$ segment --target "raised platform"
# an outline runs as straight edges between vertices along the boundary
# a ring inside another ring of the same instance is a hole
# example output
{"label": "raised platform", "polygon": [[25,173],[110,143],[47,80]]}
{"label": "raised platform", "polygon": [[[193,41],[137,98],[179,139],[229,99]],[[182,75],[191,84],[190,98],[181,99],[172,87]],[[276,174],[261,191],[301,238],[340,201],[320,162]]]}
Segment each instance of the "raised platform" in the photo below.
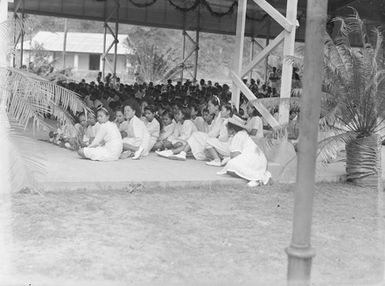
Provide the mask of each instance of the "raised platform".
{"label": "raised platform", "polygon": [[[42,153],[46,161],[46,173],[38,176],[38,180],[41,184],[44,191],[59,191],[83,189],[90,190],[121,190],[134,191],[139,188],[148,187],[157,187],[161,188],[174,187],[205,187],[213,185],[231,185],[235,187],[246,184],[246,181],[228,176],[220,176],[216,174],[221,168],[207,166],[202,162],[194,160],[188,160],[184,162],[164,159],[159,157],[153,153],[143,159],[136,161],[129,159],[121,160],[113,162],[96,162],[79,158],[76,152],[64,149],[48,143],[39,141],[38,148]],[[344,163],[336,163],[318,169],[317,182],[336,182],[344,180]],[[296,178],[296,172],[295,168],[287,168],[279,181],[282,183],[294,183]],[[273,175],[273,179],[277,180],[276,175],[279,171],[279,167],[273,163],[269,165],[269,170]]]}

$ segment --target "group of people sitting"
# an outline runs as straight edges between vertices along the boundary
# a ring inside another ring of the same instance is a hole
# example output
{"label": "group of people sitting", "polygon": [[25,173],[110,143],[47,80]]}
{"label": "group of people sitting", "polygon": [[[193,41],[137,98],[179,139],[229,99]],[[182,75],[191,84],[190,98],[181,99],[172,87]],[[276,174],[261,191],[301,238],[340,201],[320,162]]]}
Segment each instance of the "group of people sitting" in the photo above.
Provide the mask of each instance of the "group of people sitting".
{"label": "group of people sitting", "polygon": [[264,154],[258,146],[258,142],[263,136],[263,124],[260,115],[252,104],[247,105],[243,116],[236,114],[232,105],[227,101],[223,102],[219,96],[211,95],[203,106],[192,102],[188,105],[180,104],[179,100],[171,104],[160,104],[156,106],[142,100],[140,105],[136,97],[131,97],[120,104],[113,109],[102,104],[95,109],[95,115],[82,113],[78,114],[78,122],[72,130],[68,125],[50,133],[50,141],[57,144],[61,144],[78,152],[79,156],[83,158],[98,161],[110,161],[129,158],[137,160],[147,156],[151,151],[164,158],[183,161],[189,157],[206,162],[207,165],[224,168],[217,174],[228,174],[241,177],[249,181],[250,187],[268,183],[271,176],[267,169],[267,160]]}

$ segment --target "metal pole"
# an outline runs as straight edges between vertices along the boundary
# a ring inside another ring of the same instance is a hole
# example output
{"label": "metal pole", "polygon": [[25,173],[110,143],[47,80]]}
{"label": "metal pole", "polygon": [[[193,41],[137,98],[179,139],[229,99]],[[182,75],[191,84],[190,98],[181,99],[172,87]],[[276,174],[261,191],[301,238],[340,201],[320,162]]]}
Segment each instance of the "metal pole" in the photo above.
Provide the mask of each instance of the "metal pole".
{"label": "metal pole", "polygon": [[116,80],[117,60],[117,56],[118,42],[119,22],[119,13],[120,5],[119,0],[116,0],[116,14],[115,31],[115,39],[114,56],[114,68],[113,72],[114,84],[115,86]]}
{"label": "metal pole", "polygon": [[[241,77],[242,71],[243,52],[244,44],[244,40],[245,28],[246,18],[247,0],[239,0],[238,2],[237,19],[236,30],[235,53],[233,65],[233,71],[237,76]],[[232,88],[232,102],[238,111],[239,110],[240,100],[240,88],[233,81]]]}
{"label": "metal pole", "polygon": [[[252,62],[254,58],[254,53],[255,39],[253,36],[251,39],[251,45],[250,50],[251,48],[250,57],[250,62]],[[253,68],[250,72],[249,77],[249,82],[251,81],[253,74]]]}
{"label": "metal pole", "polygon": [[198,8],[197,21],[196,39],[195,62],[194,71],[194,81],[198,80],[197,79],[198,64],[199,50],[199,41],[200,19],[200,4]]}
{"label": "metal pole", "polygon": [[22,0],[22,22],[21,39],[20,57],[20,67],[24,66],[23,65],[24,47],[24,42],[25,28],[24,24],[25,14],[24,12],[25,8],[25,0]]}
{"label": "metal pole", "polygon": [[310,286],[310,282],[312,258],[314,257],[315,251],[311,246],[311,230],[315,175],[317,144],[318,128],[323,68],[323,38],[325,30],[328,2],[323,0],[308,0],[307,5],[306,35],[304,65],[303,93],[301,109],[300,130],[298,153],[297,182],[295,194],[292,240],[290,246],[286,250],[288,257],[288,285],[305,286]]}
{"label": "metal pole", "polygon": [[67,19],[65,19],[64,26],[64,33],[63,50],[63,56],[62,54],[63,60],[63,71],[66,67],[66,54],[67,38],[68,28],[67,23]]}

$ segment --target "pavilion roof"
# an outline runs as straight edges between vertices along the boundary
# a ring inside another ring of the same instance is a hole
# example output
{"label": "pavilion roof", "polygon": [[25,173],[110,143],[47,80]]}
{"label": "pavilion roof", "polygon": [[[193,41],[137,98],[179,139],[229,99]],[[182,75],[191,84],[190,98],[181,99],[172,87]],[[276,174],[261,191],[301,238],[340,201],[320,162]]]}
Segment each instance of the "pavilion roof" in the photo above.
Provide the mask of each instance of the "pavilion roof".
{"label": "pavilion roof", "polygon": [[[119,23],[178,29],[194,30],[198,29],[203,32],[209,32],[223,34],[235,34],[236,20],[236,9],[235,0],[200,0],[209,5],[201,5],[187,12],[180,11],[181,9],[190,8],[198,0],[120,0]],[[110,16],[115,10],[115,0],[25,0],[25,13],[50,16],[82,19],[102,21]],[[349,5],[356,8],[359,12],[361,17],[377,25],[385,24],[385,0],[329,0],[329,14],[333,16],[350,14],[351,10],[345,7]],[[265,37],[269,34],[273,37],[283,29],[251,0],[249,0],[245,32],[246,36]],[[306,0],[298,0],[298,19],[300,26],[297,31],[297,40],[303,41],[305,30]],[[284,14],[286,10],[286,0],[267,0]],[[232,12],[227,15],[218,18],[218,13]],[[10,3],[10,10],[13,11],[15,4]],[[115,15],[109,21],[115,21]],[[13,0],[16,4],[20,0]]]}

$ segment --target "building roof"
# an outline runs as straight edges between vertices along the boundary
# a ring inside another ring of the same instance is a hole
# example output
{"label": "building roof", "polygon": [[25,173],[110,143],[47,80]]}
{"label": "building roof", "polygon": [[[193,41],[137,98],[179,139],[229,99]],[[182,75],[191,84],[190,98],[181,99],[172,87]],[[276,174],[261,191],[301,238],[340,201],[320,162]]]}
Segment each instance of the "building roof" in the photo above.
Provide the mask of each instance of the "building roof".
{"label": "building roof", "polygon": [[[103,53],[104,34],[100,33],[89,33],[67,32],[66,52],[82,53],[101,54]],[[50,51],[55,51],[59,52],[63,51],[64,32],[53,32],[39,31],[32,39],[32,48],[37,44],[42,45],[45,50]],[[126,55],[126,54],[130,53],[130,49],[123,44],[127,38],[127,35],[119,35],[118,38],[119,41],[118,46],[118,54]],[[108,34],[106,44],[106,50],[110,46],[113,41],[113,36]],[[31,49],[29,41],[24,41],[24,50],[29,50]],[[114,47],[109,51],[109,55],[114,53]]]}
{"label": "building roof", "polygon": [[[112,0],[27,0],[25,4],[25,13],[68,18],[103,21],[108,18],[113,23],[116,18],[116,2],[120,3],[118,19],[120,23],[178,29],[195,30],[223,34],[235,34],[237,9],[237,0],[212,0],[200,1],[201,5],[196,5],[197,1],[173,0]],[[348,5],[356,8],[362,18],[369,19],[377,24],[385,23],[385,0],[324,0],[329,2],[329,15],[336,16],[351,14],[351,9],[343,8]],[[253,1],[249,0],[247,6],[247,17],[245,31],[246,36],[260,37],[275,36],[281,32],[282,28],[257,5]],[[298,0],[298,20],[300,25],[296,33],[297,40],[304,41],[306,10],[307,0]],[[287,0],[266,0],[281,12],[285,14]],[[9,3],[9,8],[12,12],[16,4]],[[189,9],[184,13],[182,9]]]}

